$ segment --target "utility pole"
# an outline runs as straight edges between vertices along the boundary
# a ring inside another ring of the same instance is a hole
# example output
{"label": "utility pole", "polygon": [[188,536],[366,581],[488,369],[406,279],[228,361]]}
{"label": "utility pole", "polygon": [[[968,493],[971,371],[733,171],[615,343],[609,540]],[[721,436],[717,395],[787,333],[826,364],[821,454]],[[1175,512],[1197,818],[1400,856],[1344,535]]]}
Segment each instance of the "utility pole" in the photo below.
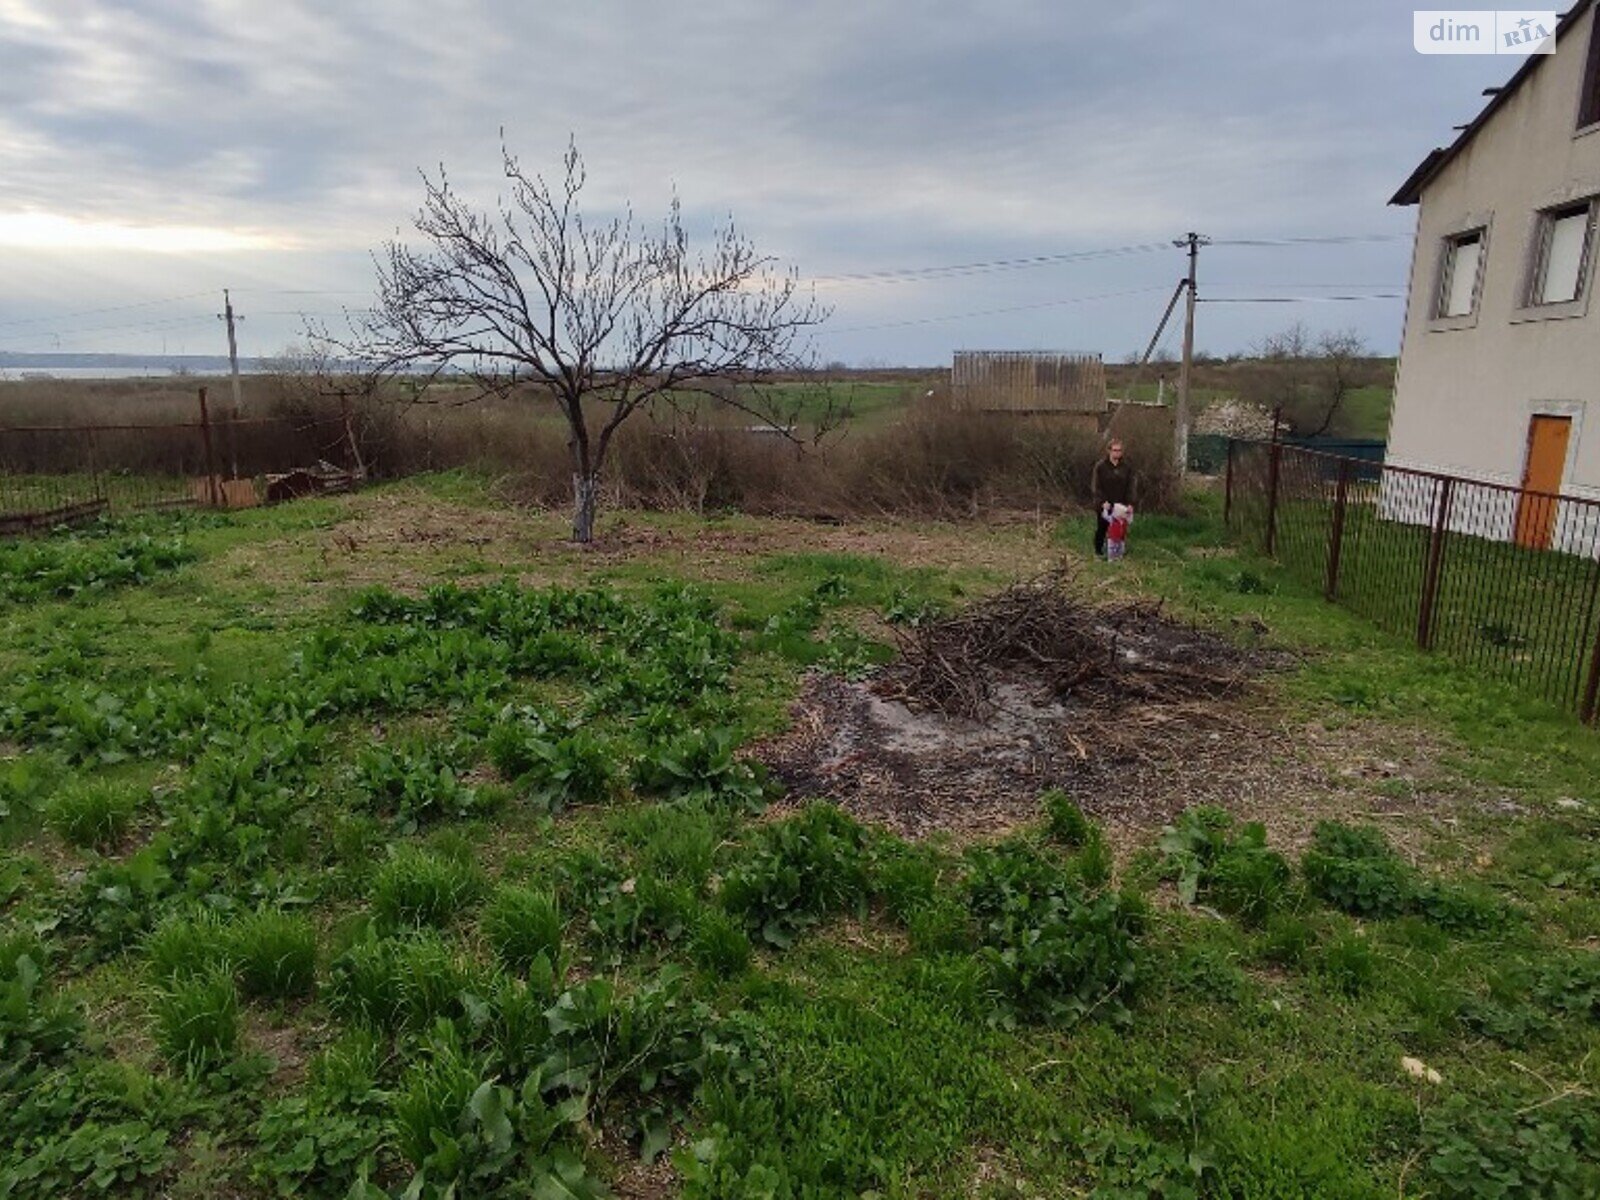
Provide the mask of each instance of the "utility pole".
{"label": "utility pole", "polygon": [[232,478],[238,478],[238,466],[236,426],[242,411],[241,387],[236,336],[236,319],[229,290],[224,288],[225,312],[218,317],[226,322],[231,373],[232,395],[232,408],[229,432],[229,442]]}
{"label": "utility pole", "polygon": [[1210,243],[1209,237],[1191,231],[1173,243],[1178,248],[1187,248],[1189,262],[1187,278],[1186,316],[1183,347],[1174,420],[1174,448],[1176,469],[1180,478],[1186,473],[1190,414],[1190,384],[1194,345],[1194,320],[1195,316],[1197,264],[1199,248]]}

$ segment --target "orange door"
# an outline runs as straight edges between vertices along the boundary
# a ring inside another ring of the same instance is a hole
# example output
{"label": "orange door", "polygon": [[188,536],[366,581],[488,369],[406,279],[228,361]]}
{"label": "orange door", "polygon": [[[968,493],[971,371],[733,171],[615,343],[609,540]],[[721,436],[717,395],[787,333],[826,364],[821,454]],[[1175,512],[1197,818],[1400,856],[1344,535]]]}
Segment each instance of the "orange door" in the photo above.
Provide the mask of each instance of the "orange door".
{"label": "orange door", "polygon": [[1534,416],[1529,425],[1526,464],[1517,517],[1516,543],[1525,547],[1543,549],[1549,547],[1557,513],[1557,502],[1553,497],[1561,488],[1572,421],[1569,417]]}

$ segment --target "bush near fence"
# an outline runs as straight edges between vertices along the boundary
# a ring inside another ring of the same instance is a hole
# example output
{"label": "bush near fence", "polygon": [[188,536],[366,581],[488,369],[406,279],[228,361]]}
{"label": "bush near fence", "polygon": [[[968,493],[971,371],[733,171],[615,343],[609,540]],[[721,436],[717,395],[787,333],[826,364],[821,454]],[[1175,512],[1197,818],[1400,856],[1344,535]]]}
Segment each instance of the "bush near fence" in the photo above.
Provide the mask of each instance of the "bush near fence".
{"label": "bush near fence", "polygon": [[[605,475],[607,504],[693,511],[734,508],[757,514],[842,518],[864,513],[960,518],[998,509],[1060,509],[1087,503],[1090,471],[1107,435],[1090,420],[1064,415],[993,413],[956,405],[942,392],[908,401],[899,422],[835,431],[804,451],[778,434],[751,431],[749,417],[714,410],[692,417],[640,414],[619,431]],[[373,476],[396,478],[423,471],[464,468],[494,473],[511,499],[561,508],[571,500],[571,472],[565,426],[545,401],[529,396],[459,405],[447,391],[443,403],[419,404],[385,396],[352,402],[352,418],[363,462]],[[13,478],[99,473],[149,481],[152,494],[182,494],[189,478],[203,474],[193,381],[159,381],[114,404],[114,385],[95,388],[86,404],[61,404],[71,385],[57,384],[56,404],[18,403],[12,385],[0,390],[0,426],[50,411],[58,424],[88,425],[133,410],[144,419],[161,413],[182,424],[117,440],[85,429],[30,443],[0,430],[0,468]],[[245,380],[246,425],[219,424],[215,450],[224,474],[230,473],[235,441],[240,475],[252,475],[327,458],[343,464],[335,451],[342,432],[340,400],[310,392],[297,382],[268,377]],[[1141,507],[1155,511],[1174,504],[1178,482],[1170,466],[1171,424],[1167,410],[1130,408],[1113,415],[1111,430],[1124,441],[1140,476]],[[221,413],[228,391],[225,384],[211,390]]]}
{"label": "bush near fence", "polygon": [[1328,455],[1278,443],[1231,442],[1224,481],[1228,524],[1243,540],[1279,560],[1294,576],[1384,628],[1444,653],[1595,721],[1600,710],[1600,502]]}

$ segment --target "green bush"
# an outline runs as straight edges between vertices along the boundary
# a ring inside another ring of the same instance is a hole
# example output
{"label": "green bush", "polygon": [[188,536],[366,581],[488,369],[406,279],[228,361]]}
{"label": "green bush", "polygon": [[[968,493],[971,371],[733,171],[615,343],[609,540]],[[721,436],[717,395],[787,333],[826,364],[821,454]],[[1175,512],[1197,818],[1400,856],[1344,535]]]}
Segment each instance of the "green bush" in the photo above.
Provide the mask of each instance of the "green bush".
{"label": "green bush", "polygon": [[438,1018],[466,1018],[468,997],[480,1002],[492,992],[495,982],[458,949],[432,930],[423,930],[400,937],[365,937],[355,942],[332,962],[327,996],[331,1007],[340,1016],[370,1027],[389,1030],[429,1028]]}
{"label": "green bush", "polygon": [[1265,961],[1286,967],[1298,966],[1306,960],[1315,942],[1315,934],[1310,924],[1300,916],[1284,913],[1275,913],[1268,918],[1258,943],[1258,953]]}
{"label": "green bush", "polygon": [[477,789],[463,782],[459,774],[466,752],[459,746],[412,739],[393,744],[375,743],[360,750],[354,768],[356,786],[370,807],[394,818],[403,830],[412,831],[429,822],[447,818],[463,818],[479,814],[485,808]]}
{"label": "green bush", "polygon": [[283,1197],[341,1198],[361,1194],[352,1182],[375,1172],[377,1151],[385,1136],[387,1094],[379,1089],[378,1081],[385,1050],[378,1037],[364,1028],[346,1032],[309,1061],[307,1088],[267,1102],[254,1130],[258,1148],[251,1165],[251,1176]]}
{"label": "green bush", "polygon": [[531,888],[504,886],[496,891],[486,905],[481,918],[484,935],[501,963],[511,970],[524,974],[541,957],[553,966],[560,962],[564,923],[554,897],[546,892]]}
{"label": "green bush", "polygon": [[1131,898],[1090,891],[1066,868],[1020,842],[972,852],[967,899],[987,961],[1018,1015],[1068,1023],[1098,1011],[1119,1020],[1128,1016],[1126,1003],[1141,977],[1136,937],[1143,925],[1143,906]]}
{"label": "green bush", "polygon": [[1091,833],[1093,826],[1076,802],[1060,789],[1051,789],[1040,795],[1040,803],[1045,813],[1046,831],[1050,839],[1070,849],[1075,849],[1084,845]]}
{"label": "green bush", "polygon": [[1424,1115],[1425,1170],[1441,1200],[1579,1200],[1600,1195],[1600,1111],[1586,1093],[1575,1091],[1564,1095],[1496,1096],[1492,1101],[1466,1096],[1454,1097]]}
{"label": "green bush", "polygon": [[923,848],[895,841],[886,841],[875,855],[873,889],[891,917],[903,923],[909,922],[913,916],[935,902],[939,896],[940,860],[935,854]]}
{"label": "green bush", "polygon": [[372,891],[372,912],[379,926],[387,930],[447,925],[464,909],[476,903],[482,895],[484,884],[481,872],[469,862],[408,846],[398,847],[375,875]]}
{"label": "green bush", "polygon": [[616,787],[615,749],[586,730],[581,729],[558,738],[537,738],[530,740],[527,746],[532,765],[516,779],[518,786],[528,790],[533,797],[554,810],[572,805],[604,802],[611,797]]}
{"label": "green bush", "polygon": [[1355,931],[1348,931],[1334,937],[1323,949],[1317,965],[1319,972],[1334,989],[1348,995],[1357,995],[1369,989],[1376,975],[1376,956],[1368,940]]}
{"label": "green bush", "polygon": [[864,908],[869,893],[871,857],[864,828],[833,806],[815,803],[793,818],[760,827],[741,851],[725,877],[720,897],[724,909],[745,921],[768,945],[787,948],[798,934],[831,914]]}
{"label": "green bush", "polygon": [[503,778],[509,781],[517,780],[536,768],[542,761],[540,750],[556,722],[535,709],[504,713],[490,730],[485,742],[485,750],[489,759]]}
{"label": "green bush", "polygon": [[1256,822],[1236,828],[1232,815],[1215,807],[1199,807],[1186,810],[1172,826],[1165,828],[1159,842],[1168,874],[1176,879],[1180,898],[1188,905],[1203,900],[1219,910],[1258,925],[1285,903],[1293,874],[1286,859],[1266,846],[1265,828]]}
{"label": "green bush", "polygon": [[243,917],[230,930],[231,957],[243,992],[251,997],[283,999],[307,995],[314,989],[317,946],[316,930],[305,917],[280,911],[262,910]]}
{"label": "green bush", "polygon": [[1452,932],[1484,932],[1499,929],[1507,923],[1510,913],[1498,897],[1483,887],[1430,880],[1419,885],[1415,893],[1414,906],[1429,922]]}
{"label": "green bush", "polygon": [[435,1150],[438,1144],[453,1139],[469,1102],[481,1081],[483,1065],[467,1054],[451,1039],[434,1039],[425,1054],[407,1068],[392,1098],[392,1128],[396,1147],[404,1159],[415,1168],[420,1168]]}
{"label": "green bush", "polygon": [[222,970],[211,971],[177,979],[158,995],[155,1007],[158,1045],[169,1060],[189,1068],[198,1068],[223,1062],[234,1053],[238,1040],[238,996],[232,975]]}
{"label": "green bush", "polygon": [[1415,871],[1392,851],[1381,831],[1370,827],[1357,828],[1326,821],[1316,825],[1312,845],[1302,857],[1302,870],[1311,893],[1337,908],[1356,916],[1381,918],[1397,916],[1412,906],[1417,887]]}
{"label": "green bush", "polygon": [[716,909],[705,909],[700,914],[689,943],[689,953],[694,962],[705,971],[724,977],[732,977],[743,973],[748,967],[752,954],[751,943],[743,927],[727,914]]}
{"label": "green bush", "polygon": [[695,728],[683,732],[665,742],[652,744],[634,768],[634,783],[639,792],[730,809],[755,810],[764,799],[764,773],[760,764],[737,758],[735,732],[728,727]]}
{"label": "green bush", "polygon": [[106,848],[116,843],[125,835],[139,806],[139,795],[124,784],[93,780],[83,780],[66,784],[50,798],[45,809],[46,822],[63,839],[76,846]]}
{"label": "green bush", "polygon": [[637,852],[640,866],[645,873],[688,884],[699,890],[711,874],[716,851],[729,820],[695,803],[644,804],[619,813],[613,826]]}
{"label": "green bush", "polygon": [[159,982],[163,983],[232,967],[232,947],[229,928],[224,920],[212,910],[202,908],[168,915],[146,936],[143,944],[148,968]]}

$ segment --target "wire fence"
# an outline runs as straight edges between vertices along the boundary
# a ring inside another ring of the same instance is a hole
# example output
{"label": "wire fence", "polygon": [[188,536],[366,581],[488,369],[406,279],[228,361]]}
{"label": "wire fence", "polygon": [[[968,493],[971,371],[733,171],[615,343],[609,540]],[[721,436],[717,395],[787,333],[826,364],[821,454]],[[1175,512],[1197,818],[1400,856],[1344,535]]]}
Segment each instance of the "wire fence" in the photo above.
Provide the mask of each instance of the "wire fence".
{"label": "wire fence", "polygon": [[0,536],[46,530],[103,515],[120,515],[186,507],[244,507],[277,499],[351,486],[364,475],[348,418],[257,417],[216,420],[202,406],[195,422],[0,427]]}
{"label": "wire fence", "polygon": [[1578,713],[1584,722],[1594,723],[1600,706],[1600,503],[1270,443],[1230,441],[1224,481],[1228,527],[1326,596],[1383,627]]}

